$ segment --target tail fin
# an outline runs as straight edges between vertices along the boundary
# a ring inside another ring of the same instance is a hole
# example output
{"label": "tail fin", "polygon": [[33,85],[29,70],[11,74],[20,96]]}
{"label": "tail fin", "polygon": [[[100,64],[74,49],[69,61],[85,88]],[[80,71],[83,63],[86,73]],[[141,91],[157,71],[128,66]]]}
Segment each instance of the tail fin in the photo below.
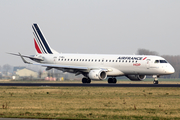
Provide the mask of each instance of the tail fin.
{"label": "tail fin", "polygon": [[38,54],[49,54],[58,53],[52,49],[51,48],[45,38],[43,34],[37,24],[33,24],[32,27],[33,28],[34,40],[35,47]]}

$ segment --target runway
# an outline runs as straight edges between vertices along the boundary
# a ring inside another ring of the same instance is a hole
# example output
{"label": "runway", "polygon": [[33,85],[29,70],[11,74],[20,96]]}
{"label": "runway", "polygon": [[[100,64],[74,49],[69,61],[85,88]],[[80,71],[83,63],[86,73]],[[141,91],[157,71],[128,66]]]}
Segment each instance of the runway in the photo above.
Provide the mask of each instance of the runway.
{"label": "runway", "polygon": [[180,84],[107,84],[109,83],[105,84],[101,84],[97,83],[99,84],[95,83],[97,84],[93,83],[89,84],[75,83],[0,83],[0,86],[33,86],[46,87],[50,86],[48,87],[180,87]]}

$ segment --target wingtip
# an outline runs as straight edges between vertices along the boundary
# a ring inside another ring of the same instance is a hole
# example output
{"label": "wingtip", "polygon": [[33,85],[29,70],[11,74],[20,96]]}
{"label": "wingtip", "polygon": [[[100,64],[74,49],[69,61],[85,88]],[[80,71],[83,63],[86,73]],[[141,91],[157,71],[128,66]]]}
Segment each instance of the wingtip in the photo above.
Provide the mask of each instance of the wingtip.
{"label": "wingtip", "polygon": [[19,55],[23,61],[23,62],[29,64],[33,64],[25,60],[19,52],[18,51]]}

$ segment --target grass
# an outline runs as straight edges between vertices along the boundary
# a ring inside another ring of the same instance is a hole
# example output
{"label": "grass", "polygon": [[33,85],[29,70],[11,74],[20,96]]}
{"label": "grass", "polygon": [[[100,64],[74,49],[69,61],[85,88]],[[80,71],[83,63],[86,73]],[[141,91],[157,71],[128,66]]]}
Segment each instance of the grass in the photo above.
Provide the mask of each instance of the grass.
{"label": "grass", "polygon": [[134,119],[132,120],[141,119],[160,119],[164,120],[169,119],[180,119],[180,88],[124,88],[94,87],[0,87],[0,117],[25,118],[41,118],[64,119]]}

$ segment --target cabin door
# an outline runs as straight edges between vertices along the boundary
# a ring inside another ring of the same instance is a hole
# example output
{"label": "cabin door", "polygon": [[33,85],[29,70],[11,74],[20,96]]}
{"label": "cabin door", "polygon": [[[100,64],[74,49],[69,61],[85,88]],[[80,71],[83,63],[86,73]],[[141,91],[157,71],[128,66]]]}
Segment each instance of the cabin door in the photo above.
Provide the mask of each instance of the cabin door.
{"label": "cabin door", "polygon": [[53,61],[55,65],[57,61],[57,57],[53,57]]}
{"label": "cabin door", "polygon": [[146,64],[148,70],[150,67],[150,59],[148,59],[146,60],[147,64],[147,66]]}

